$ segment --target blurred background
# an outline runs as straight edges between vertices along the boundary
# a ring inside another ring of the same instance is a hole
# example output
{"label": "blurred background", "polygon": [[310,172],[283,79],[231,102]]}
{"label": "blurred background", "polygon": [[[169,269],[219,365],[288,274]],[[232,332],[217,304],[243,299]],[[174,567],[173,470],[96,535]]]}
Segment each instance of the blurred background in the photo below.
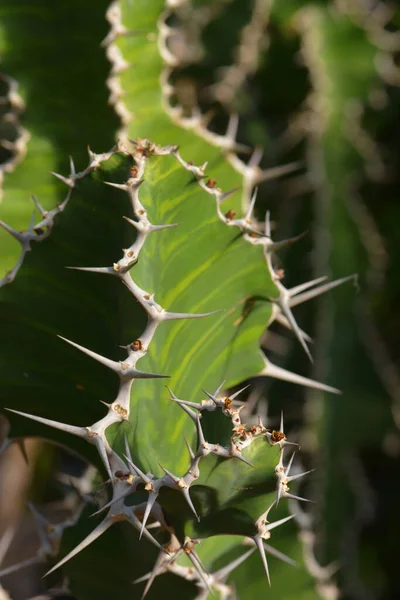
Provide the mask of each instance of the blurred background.
{"label": "blurred background", "polygon": [[[277,428],[283,405],[286,429],[301,445],[304,466],[316,470],[300,490],[315,502],[303,516],[301,536],[306,547],[309,542],[320,563],[340,566],[333,576],[340,592],[321,588],[321,598],[394,600],[400,597],[398,570],[400,482],[400,401],[399,368],[400,236],[398,232],[400,217],[400,10],[397,3],[371,0],[274,0],[196,0],[189,20],[172,19],[170,25],[177,27],[173,51],[185,59],[185,66],[173,72],[177,101],[188,113],[199,106],[213,131],[224,134],[230,113],[240,115],[238,141],[248,148],[264,148],[260,165],[270,173],[259,187],[257,209],[260,219],[270,210],[276,240],[307,233],[299,242],[279,255],[286,288],[322,275],[335,279],[357,273],[357,286],[350,283],[296,309],[298,324],[313,338],[314,365],[310,365],[295,338],[274,324],[262,339],[263,348],[276,364],[342,389],[343,395],[337,399],[270,380],[252,380],[248,411],[259,414]],[[35,439],[25,443],[28,462],[14,443],[0,457],[0,559],[4,568],[34,556],[39,544],[32,514],[25,507],[26,500],[34,502],[53,523],[67,515],[84,489],[74,492],[88,467],[60,449]],[[28,7],[19,1],[1,3],[4,31],[40,31],[67,25],[72,39],[83,13],[88,21],[88,49],[94,54],[107,33],[106,2],[87,2],[81,14],[73,1],[61,18],[52,2],[35,0]],[[83,113],[80,136],[106,148],[118,121],[107,104],[105,81],[109,67],[103,56],[91,81],[92,92],[104,106],[104,131],[88,130]],[[40,567],[33,565],[3,579],[14,600],[23,600],[44,592]],[[61,106],[47,98],[50,121],[77,110],[66,72],[60,70],[58,85],[65,104]],[[23,54],[18,49],[4,56],[2,68],[15,78],[23,68]],[[25,73],[31,96],[39,102],[43,81],[31,82]],[[16,133],[4,118],[0,130],[6,142]],[[4,142],[0,150],[0,161],[6,164],[14,150]],[[68,70],[78,63],[72,48],[64,47]],[[53,142],[64,145],[65,156],[72,150],[64,140],[54,137]],[[37,50],[36,62],[49,60]],[[1,430],[6,440],[6,419]],[[318,571],[310,558],[309,569]],[[34,118],[44,119],[43,109]],[[98,17],[90,19],[92,8]]]}

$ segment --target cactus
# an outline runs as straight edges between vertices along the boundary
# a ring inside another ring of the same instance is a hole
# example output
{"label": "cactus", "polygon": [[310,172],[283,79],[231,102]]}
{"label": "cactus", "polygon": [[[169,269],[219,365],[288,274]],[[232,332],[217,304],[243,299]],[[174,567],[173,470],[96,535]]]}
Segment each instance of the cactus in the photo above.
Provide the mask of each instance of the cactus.
{"label": "cactus", "polygon": [[[284,286],[278,254],[303,239],[300,231],[283,240],[274,237],[269,210],[262,225],[258,221],[257,187],[275,175],[286,175],[298,169],[297,162],[266,170],[258,147],[243,161],[248,146],[237,140],[238,117],[230,114],[225,132],[211,130],[195,99],[187,104],[173,77],[201,61],[208,44],[207,27],[219,28],[229,13],[230,3],[144,1],[116,0],[108,9],[109,32],[102,43],[112,67],[107,81],[111,104],[121,121],[116,146],[100,154],[89,149],[87,167],[70,160],[69,174],[56,174],[52,185],[46,173],[36,173],[35,162],[41,140],[32,120],[23,124],[31,135],[32,151],[10,176],[11,160],[4,163],[4,229],[21,248],[5,258],[6,273],[0,293],[0,318],[3,347],[8,349],[1,374],[1,403],[7,409],[12,427],[3,449],[29,435],[39,435],[73,449],[101,470],[109,497],[97,503],[93,491],[103,486],[89,474],[89,494],[81,492],[73,515],[55,527],[37,508],[31,506],[42,544],[32,563],[50,562],[47,581],[82,598],[158,597],[160,593],[189,597],[247,598],[264,593],[272,579],[273,598],[325,598],[338,593],[330,580],[333,570],[315,567],[313,534],[309,530],[309,515],[298,506],[309,501],[295,485],[311,471],[298,466],[297,443],[286,438],[282,415],[276,430],[248,410],[245,381],[255,377],[274,378],[330,394],[338,394],[336,374],[328,385],[277,365],[260,351],[259,341],[266,327],[276,322],[292,332],[304,354],[311,360],[310,338],[295,321],[295,307],[354,278],[352,270],[327,283],[325,276]],[[286,27],[293,17],[272,2],[234,3],[238,15],[247,14],[243,30],[228,42],[235,63],[222,71],[217,56],[213,68],[222,79],[206,86],[222,106],[240,108],[236,88],[255,75],[264,48],[262,32],[269,13]],[[26,232],[11,217],[10,193],[17,181],[23,198],[37,180],[34,215]],[[88,130],[71,133],[65,123],[55,134],[54,152],[45,154],[54,163],[65,164],[60,147],[90,142]],[[288,522],[295,516],[306,528],[302,535],[308,571],[302,566],[291,579],[288,565],[277,567],[274,558],[290,564],[302,558],[294,524]],[[105,128],[94,140],[104,150],[104,140],[116,126],[110,111],[99,102],[98,115],[104,115]],[[334,546],[329,493],[322,507],[326,510],[330,544]],[[307,59],[307,33],[299,17],[295,24],[303,39]],[[326,399],[327,420],[340,398]],[[314,18],[329,19],[324,8],[306,13]],[[82,108],[82,123],[91,117],[91,100]],[[311,60],[308,66],[318,94],[317,73]],[[97,7],[87,7],[86,18],[100,14]],[[337,552],[328,549],[323,563],[336,558]],[[16,134],[25,143],[28,135],[17,125]],[[326,433],[327,446],[332,453],[330,424]],[[244,58],[251,37],[251,61]],[[357,27],[347,15],[344,27]],[[49,15],[59,13],[42,2]],[[4,577],[19,565],[0,571]],[[90,573],[89,563],[103,576]],[[348,100],[346,89],[339,110]],[[44,209],[40,188],[45,189]],[[101,27],[94,27],[93,41]]]}

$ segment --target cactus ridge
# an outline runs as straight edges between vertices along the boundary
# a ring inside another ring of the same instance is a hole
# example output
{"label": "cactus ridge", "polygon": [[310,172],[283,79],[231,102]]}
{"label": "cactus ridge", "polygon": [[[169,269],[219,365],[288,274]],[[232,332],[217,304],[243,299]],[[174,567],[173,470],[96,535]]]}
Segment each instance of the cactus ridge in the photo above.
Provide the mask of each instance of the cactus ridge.
{"label": "cactus ridge", "polygon": [[[198,441],[197,452],[189,451],[191,461],[187,471],[179,477],[160,465],[166,475],[159,478],[150,473],[145,474],[133,463],[128,443],[126,439],[126,464],[112,449],[106,437],[106,430],[110,425],[130,420],[130,389],[135,379],[165,377],[158,374],[141,372],[136,367],[137,362],[144,357],[159,325],[164,321],[207,317],[216,311],[198,314],[180,313],[167,311],[156,302],[154,295],[140,288],[131,277],[130,271],[138,261],[140,251],[149,235],[172,225],[155,225],[149,221],[146,209],[141,202],[139,194],[146,162],[150,156],[171,154],[189,171],[195,176],[201,188],[215,198],[218,217],[226,226],[237,226],[248,243],[263,242],[266,248],[267,265],[272,265],[269,258],[272,242],[268,236],[252,225],[252,214],[256,195],[244,218],[232,220],[223,215],[220,206],[226,196],[220,189],[206,182],[203,167],[196,167],[184,161],[175,146],[160,147],[147,140],[136,140],[133,144],[133,153],[120,146],[99,157],[91,154],[89,166],[81,173],[76,173],[71,161],[71,174],[67,177],[57,175],[69,188],[67,198],[54,214],[44,216],[40,226],[51,229],[56,214],[65,208],[77,181],[85,176],[105,160],[118,151],[128,154],[134,159],[135,165],[131,170],[129,179],[123,184],[110,183],[129,195],[136,221],[128,219],[138,232],[135,242],[124,251],[124,256],[110,267],[84,267],[80,269],[115,275],[120,279],[147,313],[148,323],[142,336],[127,346],[127,358],[120,362],[111,360],[62,337],[68,343],[115,372],[120,380],[119,392],[115,400],[109,405],[106,416],[90,426],[82,427],[73,426],[12,409],[7,409],[17,414],[82,438],[95,445],[107,471],[112,488],[112,499],[99,512],[109,509],[105,518],[79,545],[53,567],[48,573],[53,572],[103,534],[114,523],[125,519],[164,554],[168,552],[146,528],[149,517],[155,520],[165,529],[172,532],[164,517],[162,506],[158,501],[161,488],[165,487],[181,492],[196,520],[200,519],[190,495],[190,486],[200,478],[200,461],[209,454],[225,459],[235,458],[251,468],[252,464],[242,452],[261,436],[267,445],[278,445],[280,449],[279,470],[281,481],[285,468],[283,464],[283,449],[289,444],[283,432],[269,432],[260,421],[257,426],[248,427],[241,422],[240,412],[244,406],[235,404],[235,399],[242,390],[228,397],[219,398],[222,383],[213,394],[205,392],[209,399],[200,405],[180,399],[170,390],[171,399],[181,407],[195,423]],[[230,420],[233,427],[228,448],[206,441],[201,424],[201,415],[204,410],[211,412],[218,409]],[[275,502],[254,523],[255,533],[252,538],[262,556],[268,579],[269,574],[262,540],[270,538],[270,530],[287,521],[291,516],[269,524],[267,520],[268,514]],[[192,549],[193,539],[186,537],[179,551],[186,552],[204,583],[208,582],[208,576],[199,564],[196,552]],[[143,486],[148,493],[148,502],[128,506],[124,503],[125,498],[137,491],[138,486]],[[289,494],[287,484],[292,478],[285,478],[285,495]],[[283,495],[278,492],[278,499]]]}
{"label": "cactus ridge", "polygon": [[[114,361],[62,337],[65,341],[116,373],[120,381],[117,397],[107,408],[106,416],[87,427],[73,426],[12,409],[12,412],[84,439],[96,447],[107,472],[112,490],[112,499],[95,514],[107,511],[106,516],[88,536],[52,568],[49,573],[60,567],[97,539],[116,522],[126,521],[160,550],[160,556],[149,582],[159,573],[175,569],[175,559],[183,552],[191,561],[200,587],[219,586],[219,574],[208,575],[200,563],[194,547],[200,538],[180,535],[179,548],[172,553],[153,536],[147,525],[149,519],[154,520],[173,537],[176,533],[167,520],[163,509],[162,488],[168,488],[182,494],[192,517],[197,521],[202,518],[189,492],[201,478],[200,461],[213,454],[218,460],[235,459],[251,471],[253,458],[271,446],[279,447],[279,458],[274,470],[277,483],[274,501],[254,521],[247,534],[260,554],[268,582],[269,570],[265,552],[280,554],[272,548],[264,545],[264,540],[269,540],[273,529],[287,522],[293,515],[272,522],[268,521],[269,512],[284,498],[300,498],[289,491],[289,483],[308,473],[289,475],[294,454],[285,467],[283,459],[285,448],[292,446],[284,434],[282,419],[280,431],[268,431],[259,418],[258,425],[248,426],[241,421],[240,413],[243,407],[235,398],[246,389],[226,397],[220,397],[223,382],[214,393],[205,392],[208,399],[199,404],[178,398],[170,389],[170,399],[185,411],[195,425],[198,443],[196,452],[188,445],[190,464],[183,475],[176,475],[161,465],[164,475],[157,478],[151,473],[145,473],[133,462],[127,438],[124,460],[115,452],[107,440],[106,431],[109,426],[124,421],[130,423],[130,401],[132,385],[136,379],[166,377],[162,374],[143,372],[137,369],[137,362],[145,356],[158,327],[163,321],[208,317],[216,311],[197,314],[170,312],[156,302],[154,294],[139,287],[131,276],[130,271],[138,262],[140,253],[149,235],[171,226],[171,224],[154,224],[149,221],[147,211],[140,198],[140,190],[146,163],[153,156],[172,155],[180,165],[192,174],[200,187],[215,199],[218,218],[227,227],[236,226],[244,240],[253,245],[262,245],[267,270],[290,307],[290,300],[307,293],[313,287],[313,293],[321,293],[336,282],[318,287],[319,279],[287,291],[280,283],[275,271],[272,258],[275,251],[297,239],[276,243],[272,241],[268,214],[263,232],[253,217],[256,192],[243,219],[224,215],[221,205],[228,195],[205,178],[205,169],[185,162],[175,146],[160,147],[148,140],[138,139],[131,144],[133,150],[128,149],[122,143],[104,155],[90,155],[90,165],[81,173],[76,173],[71,160],[71,171],[68,177],[58,176],[68,187],[67,199],[49,215],[42,215],[41,227],[52,228],[56,215],[63,210],[69,201],[77,180],[81,179],[118,151],[135,160],[128,179],[124,184],[108,183],[128,194],[136,220],[127,219],[137,232],[136,240],[124,251],[122,258],[111,266],[99,267],[73,267],[80,269],[109,274],[119,278],[147,313],[148,323],[142,335],[126,347],[127,357],[122,361]],[[204,411],[213,413],[218,410],[229,419],[232,429],[228,446],[207,442],[200,422]],[[276,367],[265,358],[265,366],[260,375],[273,376],[307,385],[335,391],[331,388]],[[131,505],[125,505],[125,499],[143,487],[148,495],[147,501]],[[281,299],[269,298],[283,315]],[[59,527],[57,535],[71,522]],[[255,443],[255,454],[248,452]],[[242,555],[242,560],[250,556],[249,552]],[[28,234],[21,234],[24,243]]]}
{"label": "cactus ridge", "polygon": [[[95,445],[107,472],[112,489],[112,498],[98,513],[107,510],[106,516],[88,536],[52,568],[48,574],[60,567],[97,539],[116,522],[126,521],[160,550],[160,556],[169,555],[168,546],[162,545],[150,531],[147,525],[148,519],[152,519],[173,536],[177,534],[169,523],[164,512],[161,489],[168,488],[182,494],[193,518],[197,521],[201,518],[190,493],[201,476],[200,461],[212,454],[219,460],[234,458],[250,470],[252,466],[250,448],[255,444],[256,457],[268,446],[279,446],[279,459],[274,468],[277,483],[274,501],[253,521],[252,532],[247,534],[260,554],[268,581],[270,581],[266,552],[280,554],[272,548],[264,545],[264,540],[269,540],[273,529],[287,522],[293,515],[271,522],[267,521],[269,513],[283,497],[306,500],[290,493],[288,483],[306,474],[290,475],[293,455],[286,467],[283,461],[284,449],[291,446],[283,431],[283,420],[280,431],[268,431],[259,418],[258,425],[248,426],[242,423],[240,415],[243,405],[238,405],[236,399],[239,392],[227,397],[220,397],[222,383],[214,393],[205,392],[209,399],[200,404],[180,399],[170,389],[170,399],[184,410],[195,424],[199,446],[195,452],[189,446],[190,464],[184,475],[177,475],[160,465],[165,475],[158,478],[151,473],[145,473],[133,462],[127,440],[124,460],[113,450],[106,436],[106,429],[111,425],[130,421],[131,389],[135,379],[168,377],[168,375],[144,372],[137,369],[137,362],[145,356],[158,327],[163,321],[209,317],[219,311],[194,314],[168,311],[155,301],[155,295],[143,289],[136,284],[130,273],[138,262],[140,253],[149,235],[178,224],[154,224],[149,221],[147,211],[140,198],[140,191],[146,164],[151,156],[173,156],[183,168],[192,174],[201,189],[214,199],[219,220],[227,227],[237,227],[243,239],[250,244],[262,247],[268,274],[275,283],[280,296],[269,298],[275,308],[270,319],[286,317],[288,326],[296,331],[290,309],[292,300],[306,301],[312,291],[315,296],[346,280],[320,285],[321,279],[305,283],[287,291],[281,283],[273,263],[273,253],[299,238],[278,242],[272,241],[269,214],[263,231],[253,217],[256,195],[255,191],[244,217],[237,218],[222,211],[221,205],[230,194],[222,191],[211,179],[206,179],[204,166],[198,167],[184,160],[176,146],[161,147],[145,139],[138,139],[131,143],[132,151],[121,142],[109,152],[101,155],[89,154],[90,160],[88,167],[82,173],[76,173],[73,163],[68,177],[55,174],[68,188],[66,200],[54,210],[42,215],[42,221],[35,227],[33,220],[28,232],[24,234],[10,233],[17,235],[23,248],[23,257],[31,240],[39,241],[50,233],[57,217],[67,206],[77,181],[83,178],[116,153],[130,156],[135,161],[129,177],[123,184],[107,183],[128,194],[136,220],[126,219],[137,231],[136,239],[124,252],[118,262],[102,267],[71,267],[80,270],[109,274],[120,279],[147,314],[148,322],[143,334],[126,347],[127,355],[123,361],[114,361],[62,337],[62,339],[118,375],[120,382],[117,397],[107,408],[106,416],[89,426],[78,427],[11,409],[14,413],[79,437]],[[220,586],[218,575],[208,575],[200,563],[194,547],[201,538],[185,535],[179,539],[180,546],[169,563],[162,562],[156,573],[174,569],[175,559],[183,552],[191,561],[200,587]],[[202,412],[214,412],[218,409],[231,421],[232,430],[228,446],[207,442],[201,423]],[[338,390],[276,367],[264,357],[265,366],[258,375],[270,376],[334,392]],[[148,494],[148,501],[130,505],[125,505],[125,499],[143,487]],[[37,236],[33,233],[37,226],[46,231]],[[60,526],[58,535],[74,521]],[[244,553],[242,561],[251,553]],[[304,335],[300,332],[300,340],[304,340]]]}

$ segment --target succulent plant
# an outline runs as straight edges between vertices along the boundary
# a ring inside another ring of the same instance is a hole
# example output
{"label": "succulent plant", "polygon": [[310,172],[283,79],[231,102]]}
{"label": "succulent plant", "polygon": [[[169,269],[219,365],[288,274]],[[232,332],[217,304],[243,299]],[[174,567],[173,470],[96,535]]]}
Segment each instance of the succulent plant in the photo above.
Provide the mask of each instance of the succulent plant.
{"label": "succulent plant", "polygon": [[[62,119],[50,137],[43,123],[43,108],[29,111],[29,98],[38,98],[37,84],[20,59],[35,43],[35,37],[3,47],[13,76],[26,83],[26,123],[19,125],[22,108],[14,81],[6,77],[5,117],[8,154],[1,169],[4,173],[3,228],[20,247],[4,245],[4,276],[0,293],[0,322],[5,359],[2,367],[1,404],[9,410],[11,429],[2,449],[33,434],[70,447],[102,471],[103,484],[90,473],[71,517],[55,526],[32,505],[41,541],[40,554],[29,562],[50,562],[49,585],[60,583],[59,567],[68,577],[63,586],[79,598],[157,597],[161,592],[183,597],[249,598],[266,591],[270,580],[268,555],[290,564],[302,551],[290,520],[296,517],[310,535],[308,514],[298,507],[308,501],[294,483],[310,472],[297,464],[298,444],[287,439],[283,425],[284,405],[279,426],[275,430],[248,409],[243,383],[256,377],[277,379],[329,394],[338,394],[335,374],[330,386],[275,364],[260,351],[260,337],[274,321],[292,332],[309,360],[311,339],[296,322],[296,307],[355,278],[353,269],[328,282],[325,275],[285,287],[278,252],[302,242],[303,232],[276,240],[269,210],[260,225],[256,189],[271,178],[298,171],[298,162],[266,169],[259,146],[252,150],[237,140],[238,115],[230,113],[224,134],[208,128],[208,118],[176,77],[207,53],[207,27],[219,27],[231,8],[239,23],[227,45],[236,62],[222,72],[217,53],[211,70],[223,77],[209,88],[221,105],[236,109],[237,89],[256,72],[265,48],[263,32],[269,16],[286,27],[297,11],[296,27],[304,42],[303,52],[315,81],[312,114],[320,127],[310,139],[310,173],[318,180],[317,154],[326,151],[326,169],[332,166],[323,134],[335,139],[337,112],[318,113],[324,92],[320,76],[325,52],[315,52],[307,19],[321,19],[313,30],[329,29],[324,41],[328,47],[331,13],[324,8],[282,10],[272,2],[237,3],[221,2],[117,0],[106,10],[110,29],[102,43],[112,67],[107,81],[111,105],[121,122],[115,147],[104,151],[117,125],[111,110],[93,97],[100,93],[106,67],[97,69],[96,36],[104,33],[98,3],[78,9],[71,41],[68,30],[54,28],[77,10],[78,3],[56,9],[43,0],[41,9],[51,24],[43,23],[43,51],[57,40],[68,71],[57,100],[74,95],[67,78],[75,75],[84,91],[88,71],[93,69],[93,91],[82,94],[82,110],[74,126]],[[314,541],[302,539],[311,576],[302,566],[292,581],[287,569],[277,568],[273,597],[332,598],[338,593],[330,578],[334,569],[315,566]],[[90,24],[91,35],[81,44],[91,66],[80,70],[76,45]],[[48,175],[45,168],[57,169],[76,145],[78,160],[70,159],[69,173]],[[81,149],[92,133],[102,152],[89,151],[85,167]],[[27,220],[27,196],[35,186],[33,213],[28,229],[20,231]],[[26,30],[30,19],[22,13],[8,24]],[[337,111],[362,89],[339,95],[339,81]],[[105,483],[108,497],[98,503],[96,493]],[[48,68],[52,78],[60,75],[57,61]],[[356,26],[346,15],[343,35]],[[336,170],[327,176],[336,193]],[[376,74],[366,72],[365,90]],[[279,539],[294,557],[280,551]],[[328,398],[325,411],[339,399]],[[0,572],[3,577],[15,570],[13,566]],[[348,149],[338,135],[337,147]],[[327,448],[332,451],[329,424]]]}

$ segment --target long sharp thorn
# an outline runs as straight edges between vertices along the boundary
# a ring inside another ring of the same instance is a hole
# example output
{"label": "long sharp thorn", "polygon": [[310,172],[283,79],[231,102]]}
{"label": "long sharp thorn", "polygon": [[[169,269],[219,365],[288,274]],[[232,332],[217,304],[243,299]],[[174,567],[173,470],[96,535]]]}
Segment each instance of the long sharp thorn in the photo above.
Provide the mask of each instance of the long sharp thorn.
{"label": "long sharp thorn", "polygon": [[200,419],[201,419],[200,415],[196,414],[195,417],[196,424],[198,436],[199,440],[198,441],[199,445],[202,445],[206,443],[204,435],[202,428]]}
{"label": "long sharp thorn", "polygon": [[272,179],[275,179],[298,170],[305,165],[300,161],[290,163],[289,164],[263,170],[257,177],[256,181],[259,183],[268,181]]}
{"label": "long sharp thorn", "polygon": [[153,225],[151,226],[150,230],[153,231],[158,231],[166,229],[173,228],[179,225],[181,223],[170,223],[172,224]]}
{"label": "long sharp thorn", "polygon": [[84,267],[66,266],[67,269],[72,270],[87,272],[99,273],[104,274],[114,275],[115,276],[119,274],[112,268],[114,267]]}
{"label": "long sharp thorn", "polygon": [[181,405],[182,404],[188,407],[197,408],[195,409],[201,410],[202,407],[201,404],[194,402],[183,400],[178,399],[168,386],[166,386],[171,395],[169,399]]}
{"label": "long sharp thorn", "polygon": [[40,204],[35,195],[32,195],[32,199],[37,209],[42,217],[46,216],[47,212]]}
{"label": "long sharp thorn", "polygon": [[9,525],[5,530],[0,540],[0,564],[2,563],[4,558],[15,536],[16,530],[17,529],[15,525]]}
{"label": "long sharp thorn", "polygon": [[283,495],[283,493],[282,484],[281,486],[279,482],[278,484],[277,491],[277,495],[276,506],[278,506],[281,499]]}
{"label": "long sharp thorn", "polygon": [[[286,328],[292,331],[292,327],[289,321],[285,315],[280,311],[277,311],[275,318],[276,321]],[[304,340],[309,343],[313,343],[313,341],[311,337],[305,332],[301,329],[299,327],[299,331]],[[289,299],[289,305],[291,308],[292,304],[291,301]]]}
{"label": "long sharp thorn", "polygon": [[213,577],[218,580],[223,580],[233,571],[249,557],[255,551],[255,547],[253,547],[234,560],[224,567],[214,573],[213,572]]}
{"label": "long sharp thorn", "polygon": [[140,230],[141,226],[140,222],[134,220],[127,217],[128,216],[123,216],[124,221],[125,220],[134,227],[139,230]]}
{"label": "long sharp thorn", "polygon": [[267,578],[269,586],[271,587],[271,584],[269,570],[264,547],[263,543],[260,537],[256,536],[256,537],[252,538],[259,552]]}
{"label": "long sharp thorn", "polygon": [[239,115],[236,113],[230,115],[227,128],[226,134],[226,138],[231,139],[229,140],[235,141],[236,139],[237,132],[239,123]]}
{"label": "long sharp thorn", "polygon": [[100,514],[106,510],[132,493],[131,489],[127,488],[121,495],[111,500],[105,505],[103,506],[98,510],[90,515],[91,518]]}
{"label": "long sharp thorn", "polygon": [[85,428],[73,426],[37,416],[26,413],[12,409],[6,408],[4,409],[19,415],[49,426],[59,430],[64,431],[70,433],[79,437],[86,438],[87,433]]}
{"label": "long sharp thorn", "polygon": [[290,296],[292,297],[310,288],[315,286],[324,281],[327,279],[327,276],[323,276],[318,278],[317,278],[296,286],[288,290]]}
{"label": "long sharp thorn", "polygon": [[253,192],[251,200],[247,211],[245,216],[245,220],[250,220],[253,213],[256,201],[257,196],[258,188],[255,188],[254,192]]}
{"label": "long sharp thorn", "polygon": [[119,184],[111,182],[108,182],[104,181],[103,183],[111,187],[112,187],[123,190],[124,191],[128,191],[129,187],[128,185],[124,184]]}
{"label": "long sharp thorn", "polygon": [[288,492],[286,492],[285,495],[286,498],[295,499],[293,500],[308,502],[313,503],[313,501],[296,495],[294,495]]}
{"label": "long sharp thorn", "polygon": [[268,211],[266,212],[265,223],[265,233],[266,237],[271,238],[271,228],[270,215],[270,211]]}
{"label": "long sharp thorn", "polygon": [[202,390],[202,392],[206,394],[210,400],[212,400],[217,407],[219,403],[218,398],[217,398],[212,394],[206,391],[207,390]]}
{"label": "long sharp thorn", "polygon": [[173,482],[176,483],[181,479],[165,468],[159,463],[158,463],[160,467],[164,472],[167,476],[168,475]]}
{"label": "long sharp thorn", "polygon": [[357,282],[357,275],[351,275],[346,277],[338,279],[334,281],[326,283],[326,284],[298,295],[290,298],[289,303],[290,307],[294,307],[302,303],[314,298],[335,288],[352,279]]}
{"label": "long sharp thorn", "polygon": [[193,550],[187,554],[197,572],[203,582],[206,586],[211,595],[213,595],[213,591],[210,585],[208,573],[205,570],[196,552]]}
{"label": "long sharp thorn", "polygon": [[13,573],[20,570],[33,565],[38,564],[41,562],[41,558],[39,556],[35,556],[30,558],[0,570],[0,577],[4,577]]}
{"label": "long sharp thorn", "polygon": [[192,419],[192,420],[196,421],[197,417],[197,413],[196,413],[190,408],[188,407],[192,406],[196,408],[200,407],[201,406],[196,403],[192,403],[187,401],[183,401],[177,398],[170,388],[166,386],[170,394],[170,399],[177,403]]}
{"label": "long sharp thorn", "polygon": [[132,463],[132,458],[129,444],[128,439],[126,434],[124,435],[125,453],[129,461]]}
{"label": "long sharp thorn", "polygon": [[58,337],[69,344],[100,363],[114,371],[119,372],[120,370],[120,366],[118,362],[111,360],[84,347],[63,337],[63,336],[58,335]]}
{"label": "long sharp thorn", "polygon": [[232,400],[233,400],[244,391],[250,387],[250,383],[233,394],[228,397]]}
{"label": "long sharp thorn", "polygon": [[295,335],[298,340],[306,353],[310,361],[313,363],[313,359],[309,349],[301,333],[301,331],[296,321],[290,308],[286,302],[281,302],[280,307],[282,311],[288,320]]}
{"label": "long sharp thorn", "polygon": [[226,380],[224,380],[218,387],[214,393],[214,397],[217,397],[223,387],[226,382]]}
{"label": "long sharp thorn", "polygon": [[189,442],[185,434],[184,436],[185,441],[190,457],[191,460],[194,460],[195,456],[195,455]]}
{"label": "long sharp thorn", "polygon": [[51,174],[67,185],[69,187],[73,187],[74,183],[71,179],[55,172],[51,172]]}
{"label": "long sharp thorn", "polygon": [[219,204],[221,204],[228,198],[237,191],[241,189],[240,185],[236,187],[231,189],[226,192],[222,193],[218,196],[218,200]]}
{"label": "long sharp thorn", "polygon": [[72,156],[69,157],[70,165],[70,173],[71,177],[75,177],[76,176],[76,172],[74,162]]}
{"label": "long sharp thorn", "polygon": [[283,410],[281,411],[280,424],[280,430],[283,434],[284,432],[284,423]]}
{"label": "long sharp thorn", "polygon": [[113,475],[113,474],[111,470],[109,461],[106,450],[105,443],[101,436],[95,436],[94,441],[95,439],[95,444],[98,452],[107,471],[109,477],[112,481]]}
{"label": "long sharp thorn", "polygon": [[45,577],[49,575],[71,559],[97,539],[113,524],[112,520],[107,517],[86,537],[86,538],[60,561],[43,576]]}
{"label": "long sharp thorn", "polygon": [[293,481],[303,477],[315,471],[315,469],[311,469],[311,470],[301,473],[288,477],[287,478],[288,482]]}
{"label": "long sharp thorn", "polygon": [[304,377],[277,366],[268,361],[265,367],[257,376],[267,376],[300,385],[332,393],[339,394],[343,393],[340,390],[316,381]]}
{"label": "long sharp thorn", "polygon": [[263,147],[261,146],[256,146],[250,158],[248,163],[248,167],[252,167],[253,168],[258,166],[259,165],[263,155]]}
{"label": "long sharp thorn", "polygon": [[244,457],[239,453],[234,455],[233,454],[233,458],[235,458],[243,462],[247,465],[251,467],[252,468],[254,468],[254,464],[253,464]]}
{"label": "long sharp thorn", "polygon": [[290,246],[304,238],[308,233],[308,231],[304,231],[306,232],[303,232],[297,236],[276,242],[273,243],[268,246],[268,251],[271,252],[277,252],[283,248]]}
{"label": "long sharp thorn", "polygon": [[155,493],[149,494],[144,514],[142,521],[142,524],[141,529],[139,533],[139,540],[141,539],[143,534],[150,514],[154,504],[158,496],[158,492],[153,492]]}
{"label": "long sharp thorn", "polygon": [[195,508],[190,496],[189,488],[182,488],[182,492],[189,507],[193,513],[199,523],[200,519],[200,518]]}
{"label": "long sharp thorn", "polygon": [[148,580],[140,600],[143,600],[146,596],[150,589],[157,575],[159,574],[160,558],[163,559],[165,555],[162,553],[160,553],[159,557],[158,557],[153,569],[149,574],[145,576],[134,581],[134,583],[137,583]]}
{"label": "long sharp thorn", "polygon": [[134,471],[142,480],[145,483],[151,483],[152,480],[145,474],[129,459],[127,455],[125,455],[126,460],[128,461],[129,465]]}
{"label": "long sharp thorn", "polygon": [[[151,575],[151,572],[148,572],[148,573],[138,578],[133,581],[133,584],[136,584],[141,583],[150,579]],[[142,597],[143,599],[143,596]]]}
{"label": "long sharp thorn", "polygon": [[32,214],[31,217],[28,229],[28,232],[32,235],[34,232],[35,219],[36,213],[36,209],[34,209]]}
{"label": "long sharp thorn", "polygon": [[286,477],[286,479],[289,474],[290,470],[291,469],[295,454],[297,453],[295,452],[293,452],[285,471]]}
{"label": "long sharp thorn", "polygon": [[[152,535],[146,528],[144,528],[143,533],[144,537],[145,537],[154,545],[160,550],[161,550],[167,554],[169,554],[168,553]],[[140,521],[137,517],[132,511],[128,517],[128,521],[140,532],[142,528],[142,525]]]}
{"label": "long sharp thorn", "polygon": [[268,553],[282,561],[285,562],[290,565],[296,567],[297,565],[296,561],[295,561],[283,553],[277,550],[268,544],[264,542],[264,547],[267,553]]}
{"label": "long sharp thorn", "polygon": [[287,517],[286,517],[272,523],[265,525],[265,529],[266,531],[270,531],[275,528],[280,526],[281,525],[294,518],[295,515],[291,515]]}
{"label": "long sharp thorn", "polygon": [[157,573],[154,569],[153,572],[150,573],[150,576],[143,592],[141,599],[142,600],[145,598],[149,591],[153,583],[156,576],[157,576]]}
{"label": "long sharp thorn", "polygon": [[23,242],[23,234],[18,232],[2,221],[0,221],[0,226],[16,239],[18,241],[22,244]]}
{"label": "long sharp thorn", "polygon": [[213,315],[217,313],[222,312],[225,310],[223,309],[218,309],[210,312],[194,314],[190,313],[178,313],[165,311],[164,316],[165,314],[165,320],[175,320],[184,319],[197,318],[201,318]]}

